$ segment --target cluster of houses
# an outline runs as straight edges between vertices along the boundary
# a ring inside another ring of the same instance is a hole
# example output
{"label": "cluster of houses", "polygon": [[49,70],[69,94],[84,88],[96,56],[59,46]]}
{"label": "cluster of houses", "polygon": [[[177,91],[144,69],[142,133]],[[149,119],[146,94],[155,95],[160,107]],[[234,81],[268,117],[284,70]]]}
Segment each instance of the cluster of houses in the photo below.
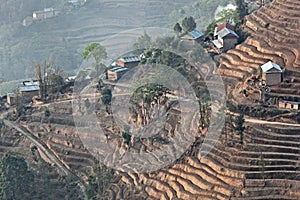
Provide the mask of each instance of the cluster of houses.
{"label": "cluster of houses", "polygon": [[[36,103],[39,101],[40,93],[40,89],[39,82],[36,80],[26,80],[28,81],[24,81],[16,88],[15,92],[9,92],[4,95],[1,96],[2,101],[6,101],[6,102],[8,106],[12,106],[18,101],[17,98],[21,98],[18,100],[22,100],[22,103],[28,103],[33,102],[31,103]],[[71,90],[74,85],[75,81],[75,80],[77,76],[68,76],[64,81],[66,86],[70,86]]]}
{"label": "cluster of houses", "polygon": [[[211,42],[213,47],[213,50],[217,53],[222,53],[234,48],[237,44],[238,42],[239,36],[235,31],[235,26],[234,26],[227,22],[226,22],[222,24],[221,24],[215,28],[213,38]],[[189,41],[193,43],[198,43],[204,39],[204,35],[202,32],[195,29],[195,30],[192,31],[187,33],[183,36],[180,38],[183,40]]]}
{"label": "cluster of houses", "polygon": [[116,81],[117,80],[124,74],[129,70],[139,65],[140,61],[141,61],[141,57],[139,56],[126,56],[120,58],[117,63],[113,63],[112,66],[114,68],[109,69],[107,72],[107,79],[112,81]]}

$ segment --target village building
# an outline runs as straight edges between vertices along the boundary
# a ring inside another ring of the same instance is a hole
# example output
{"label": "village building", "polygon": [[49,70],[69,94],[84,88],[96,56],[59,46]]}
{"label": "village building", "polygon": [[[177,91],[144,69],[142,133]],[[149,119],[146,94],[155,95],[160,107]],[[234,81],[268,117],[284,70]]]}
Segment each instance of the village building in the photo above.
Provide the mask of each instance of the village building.
{"label": "village building", "polygon": [[124,67],[122,67],[118,66],[120,67],[115,67],[111,69],[110,68],[107,72],[107,79],[112,81],[116,81],[116,80],[120,79],[120,77],[128,71],[128,68]]}
{"label": "village building", "polygon": [[29,102],[33,100],[31,99],[35,96],[38,96],[39,94],[39,86],[35,85],[31,85],[29,86],[20,86],[19,88],[19,92],[24,102]]}
{"label": "village building", "polygon": [[234,48],[238,42],[238,38],[239,38],[238,34],[234,31],[235,27],[227,22],[225,23],[224,23],[215,28],[214,35],[214,39],[212,42],[214,46],[216,51],[219,53],[225,52],[229,50]]}
{"label": "village building", "polygon": [[138,66],[138,63],[139,65],[141,59],[140,58],[139,56],[126,56],[128,57],[123,57],[118,60],[118,64],[120,67],[131,68]]}
{"label": "village building", "polygon": [[266,85],[270,86],[273,85],[277,85],[281,83],[283,78],[283,72],[280,66],[270,61],[261,66],[262,74],[262,80],[265,81]]}
{"label": "village building", "polygon": [[279,100],[279,108],[287,109],[296,110],[300,110],[300,102],[288,101],[283,100]]}
{"label": "village building", "polygon": [[33,20],[40,20],[50,18],[56,16],[56,14],[57,14],[53,8],[45,8],[44,10],[36,11],[33,12],[32,17]]}
{"label": "village building", "polygon": [[181,39],[193,42],[194,44],[198,42],[200,42],[204,35],[203,33],[195,29],[196,30],[194,30],[190,32],[189,32],[183,36],[182,35]]}

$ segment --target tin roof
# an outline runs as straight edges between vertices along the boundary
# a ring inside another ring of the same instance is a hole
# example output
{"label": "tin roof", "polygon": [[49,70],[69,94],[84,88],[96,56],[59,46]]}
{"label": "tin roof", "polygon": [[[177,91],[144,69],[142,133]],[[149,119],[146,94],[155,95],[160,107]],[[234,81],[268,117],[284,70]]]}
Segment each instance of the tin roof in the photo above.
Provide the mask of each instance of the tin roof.
{"label": "tin roof", "polygon": [[225,28],[221,30],[216,33],[216,35],[217,35],[222,38],[224,38],[226,36],[231,34],[232,35],[238,38],[239,37],[236,32],[230,29],[226,28]]}
{"label": "tin roof", "polygon": [[194,38],[192,39],[197,39],[203,36],[204,34],[198,30],[196,30],[196,29],[188,33],[190,35]]}
{"label": "tin roof", "polygon": [[223,48],[223,45],[218,41],[220,40],[213,40],[212,43],[219,49]]}
{"label": "tin roof", "polygon": [[116,72],[116,73],[128,70],[128,68],[122,67],[114,67],[116,68],[109,69],[109,71]]}
{"label": "tin roof", "polygon": [[125,63],[135,62],[139,62],[140,61],[140,57],[138,56],[126,56],[128,57],[123,57],[119,59],[121,61]]}
{"label": "tin roof", "polygon": [[28,86],[22,86],[18,89],[22,92],[27,92],[38,91],[39,90],[39,86],[35,85],[30,85]]}
{"label": "tin roof", "polygon": [[282,70],[280,66],[275,63],[274,63],[270,61],[261,66],[262,71],[266,73],[269,73],[267,72],[274,68],[275,69],[280,72],[282,72]]}

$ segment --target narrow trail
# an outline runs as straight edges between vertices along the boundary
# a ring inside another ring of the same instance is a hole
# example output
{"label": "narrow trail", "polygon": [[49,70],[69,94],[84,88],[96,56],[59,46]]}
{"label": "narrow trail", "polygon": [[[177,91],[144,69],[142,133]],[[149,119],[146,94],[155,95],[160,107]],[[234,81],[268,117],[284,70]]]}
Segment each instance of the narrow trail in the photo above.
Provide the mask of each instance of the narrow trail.
{"label": "narrow trail", "polygon": [[[6,112],[5,112],[0,115],[0,119],[3,119],[4,124],[7,126],[16,130],[25,136],[38,147],[49,160],[54,163],[57,168],[65,175],[67,176],[71,174],[74,174],[70,171],[69,167],[64,165],[52,152],[44,143],[27,130],[26,131],[21,128],[21,126],[14,122],[9,121],[4,119],[4,116],[8,113]],[[86,194],[85,192],[86,190],[84,184],[80,181],[76,182],[82,191],[83,196],[84,194],[84,199],[86,200],[88,199]]]}

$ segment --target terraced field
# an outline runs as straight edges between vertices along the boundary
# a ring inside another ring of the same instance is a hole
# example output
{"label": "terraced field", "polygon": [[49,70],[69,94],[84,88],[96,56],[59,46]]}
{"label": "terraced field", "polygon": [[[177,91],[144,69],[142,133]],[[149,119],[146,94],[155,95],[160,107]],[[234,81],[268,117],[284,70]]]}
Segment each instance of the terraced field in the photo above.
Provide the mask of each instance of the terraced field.
{"label": "terraced field", "polygon": [[[227,136],[222,135],[205,157],[201,157],[199,150],[202,145],[210,146],[210,144],[202,144],[201,139],[189,147],[185,153],[173,163],[168,166],[154,172],[142,173],[115,171],[121,177],[111,183],[106,192],[110,199],[205,199],[218,199],[222,200],[231,199],[241,200],[246,199],[250,200],[257,199],[300,199],[300,177],[300,138],[299,134],[300,128],[280,125],[265,125],[254,123],[245,123],[246,128],[244,132],[244,144],[239,144],[239,135],[232,130],[228,130]],[[62,125],[62,120],[67,120],[71,113],[70,102],[65,101],[47,106],[52,112],[52,118],[57,118],[57,120],[52,119],[51,124],[47,120],[36,117],[32,117],[28,124],[28,128],[43,140],[52,151],[73,171],[84,179],[88,174],[89,169],[98,162],[84,147],[73,124]]]}
{"label": "terraced field", "polygon": [[[285,127],[281,126],[275,127],[271,127],[253,124],[248,124],[249,126],[245,133],[245,144],[229,147],[223,143],[221,139],[209,154],[205,157],[200,157],[196,151],[180,160],[168,168],[160,170],[156,173],[144,174],[134,174],[132,173],[122,174],[122,181],[129,185],[134,185],[135,188],[142,188],[142,193],[147,195],[147,199],[240,199],[299,199],[300,197],[299,148],[300,137],[297,135],[299,129]],[[234,136],[229,142],[235,141]],[[132,197],[129,194],[128,198]]]}
{"label": "terraced field", "polygon": [[237,45],[235,49],[229,51],[221,57],[219,69],[220,73],[224,75],[224,79],[230,81],[235,81],[242,80],[243,76],[248,72],[248,65],[254,74],[259,74],[259,67],[266,62],[270,60],[282,66],[286,71],[284,77],[284,79],[296,84],[290,84],[289,89],[284,86],[272,87],[270,95],[276,97],[280,97],[291,96],[299,98],[298,90],[300,85],[297,83],[300,71],[300,47],[299,49],[300,33],[299,29],[300,23],[300,16],[299,12],[300,8],[300,1],[284,0],[274,0],[273,2],[255,11],[246,17],[245,22],[245,27],[250,36],[247,39],[244,43]]}

